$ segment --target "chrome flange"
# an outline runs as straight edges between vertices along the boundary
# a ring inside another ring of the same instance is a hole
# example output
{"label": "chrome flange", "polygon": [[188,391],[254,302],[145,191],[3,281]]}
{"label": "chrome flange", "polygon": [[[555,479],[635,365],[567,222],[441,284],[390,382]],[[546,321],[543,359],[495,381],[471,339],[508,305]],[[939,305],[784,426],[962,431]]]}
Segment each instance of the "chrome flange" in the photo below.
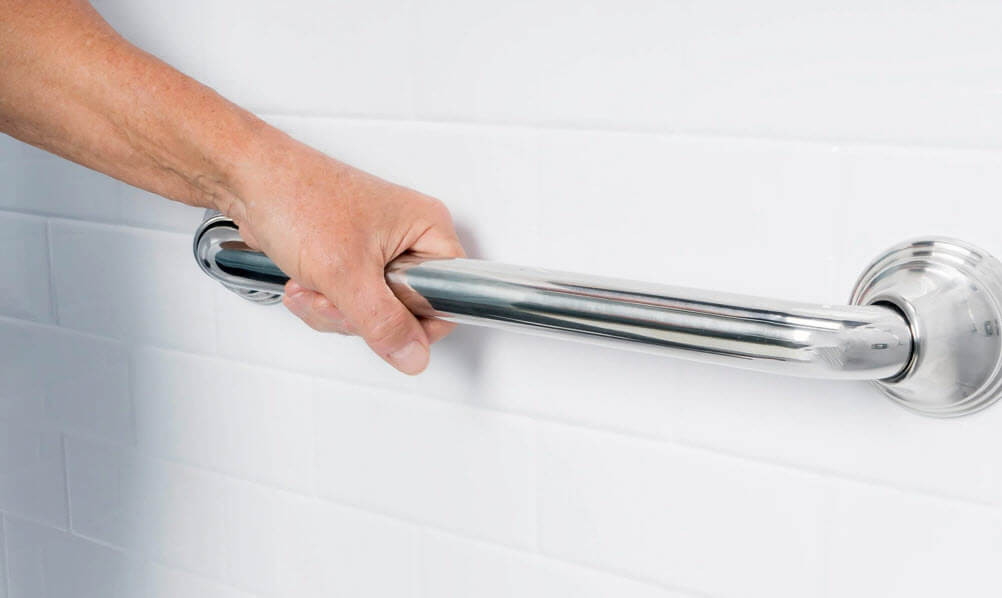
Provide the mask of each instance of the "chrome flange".
{"label": "chrome flange", "polygon": [[871,264],[856,283],[851,299],[855,305],[888,304],[900,310],[909,322],[913,338],[913,353],[908,366],[895,377],[873,382],[889,397],[910,409],[926,415],[950,417],[968,414],[989,406],[1002,396],[1002,337],[999,330],[1002,317],[1002,263],[981,249],[957,240],[934,237],[914,240],[891,248]]}
{"label": "chrome flange", "polygon": [[193,242],[193,249],[196,261],[201,269],[212,278],[220,282],[225,288],[249,301],[266,305],[281,302],[283,294],[283,284],[264,281],[251,281],[240,273],[226,270],[216,257],[225,249],[251,251],[244,242],[232,220],[212,209],[206,211],[204,220],[196,231]]}

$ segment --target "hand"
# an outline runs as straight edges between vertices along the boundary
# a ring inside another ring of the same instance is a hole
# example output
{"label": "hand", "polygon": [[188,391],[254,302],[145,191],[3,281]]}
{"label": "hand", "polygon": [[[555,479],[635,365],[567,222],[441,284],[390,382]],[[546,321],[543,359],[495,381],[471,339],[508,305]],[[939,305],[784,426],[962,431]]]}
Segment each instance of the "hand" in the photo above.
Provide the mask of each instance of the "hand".
{"label": "hand", "polygon": [[238,193],[218,207],[237,222],[245,241],[265,252],[290,277],[283,304],[315,330],[361,335],[374,352],[402,372],[415,375],[427,367],[430,344],[447,335],[453,325],[442,321],[416,318],[392,293],[384,280],[384,266],[405,251],[431,257],[460,257],[464,255],[447,208],[438,200],[388,182],[330,158],[273,130],[265,131],[270,138],[258,158],[249,162],[266,166],[247,166],[237,185]]}

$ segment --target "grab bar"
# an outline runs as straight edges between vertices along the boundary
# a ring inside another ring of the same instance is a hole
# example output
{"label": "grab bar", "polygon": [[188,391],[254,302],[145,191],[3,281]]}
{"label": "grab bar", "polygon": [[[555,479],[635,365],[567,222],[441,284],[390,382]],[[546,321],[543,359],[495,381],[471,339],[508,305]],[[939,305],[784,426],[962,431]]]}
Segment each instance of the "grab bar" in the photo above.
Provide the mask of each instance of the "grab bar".
{"label": "grab bar", "polygon": [[[956,416],[982,409],[1002,396],[1002,343],[999,326],[1002,315],[1002,265],[989,254],[960,241],[933,237],[897,245],[872,263],[858,281],[849,306],[820,305],[633,282],[466,259],[424,259],[404,254],[386,267],[386,280],[393,291],[414,314],[461,323],[512,329],[775,373],[820,378],[874,381],[883,392],[906,407],[927,415]],[[244,244],[232,219],[210,211],[194,237],[195,258],[205,273],[248,300],[263,303],[279,302],[288,278],[268,257]]]}

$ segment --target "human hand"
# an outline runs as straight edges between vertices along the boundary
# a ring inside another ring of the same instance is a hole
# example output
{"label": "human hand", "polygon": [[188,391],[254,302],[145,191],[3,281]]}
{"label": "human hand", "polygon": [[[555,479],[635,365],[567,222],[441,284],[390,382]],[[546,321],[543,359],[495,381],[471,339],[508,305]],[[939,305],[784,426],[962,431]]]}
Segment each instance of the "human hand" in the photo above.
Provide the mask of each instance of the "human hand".
{"label": "human hand", "polygon": [[237,195],[222,201],[218,208],[236,221],[246,242],[265,252],[290,278],[283,303],[314,330],[360,335],[374,352],[402,372],[415,375],[427,367],[430,344],[447,335],[453,325],[443,321],[415,317],[392,293],[383,277],[386,264],[405,252],[431,257],[461,257],[465,254],[458,240],[447,208],[440,201],[394,184],[337,161],[270,129],[268,142],[241,172]]}

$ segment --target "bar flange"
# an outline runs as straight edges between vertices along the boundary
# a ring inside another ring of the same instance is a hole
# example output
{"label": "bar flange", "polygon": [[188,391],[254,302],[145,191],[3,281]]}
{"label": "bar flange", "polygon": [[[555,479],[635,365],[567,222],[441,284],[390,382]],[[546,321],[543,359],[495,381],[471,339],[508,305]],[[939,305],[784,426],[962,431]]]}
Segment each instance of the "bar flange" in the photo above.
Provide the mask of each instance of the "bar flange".
{"label": "bar flange", "polygon": [[914,240],[892,247],[871,264],[856,283],[851,299],[854,305],[889,304],[900,310],[909,322],[913,338],[913,354],[908,366],[895,377],[874,382],[886,395],[906,407],[925,415],[948,417],[964,415],[983,409],[1002,397],[1002,337],[999,330],[1002,317],[1002,263],[981,249],[954,239],[930,237]]}

